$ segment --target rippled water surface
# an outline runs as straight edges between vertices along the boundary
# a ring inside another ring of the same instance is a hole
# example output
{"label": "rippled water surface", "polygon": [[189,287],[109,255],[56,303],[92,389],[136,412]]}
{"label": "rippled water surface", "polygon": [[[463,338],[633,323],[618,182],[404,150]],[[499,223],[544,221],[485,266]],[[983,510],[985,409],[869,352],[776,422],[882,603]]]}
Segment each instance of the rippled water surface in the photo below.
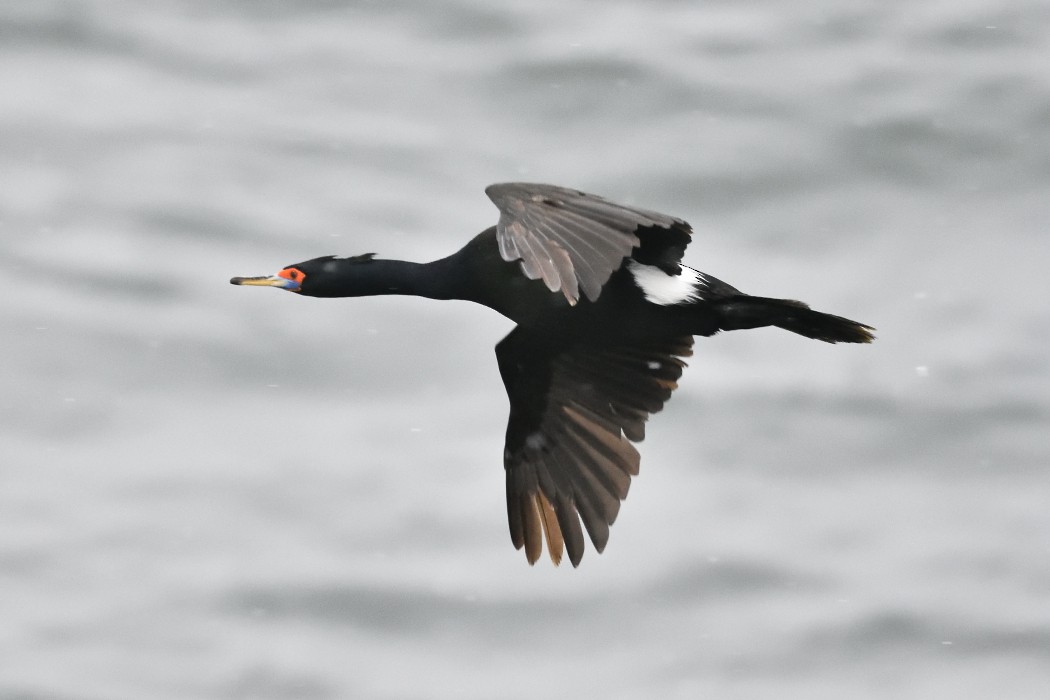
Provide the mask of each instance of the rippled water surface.
{"label": "rippled water surface", "polygon": [[[0,698],[969,698],[1046,698],[1050,692],[1050,281],[1050,6],[1039,0],[944,2],[411,2],[158,2],[7,0],[0,8],[0,316],[4,337],[0,406]],[[443,256],[496,219],[482,187],[506,179],[565,184],[687,218],[697,231],[685,261],[753,293],[796,298],[879,327],[876,345],[828,346],[770,329],[702,339],[675,399],[651,423],[641,469],[603,556],[589,550],[580,569],[528,566],[506,536],[501,458],[506,402],[492,350],[511,324],[478,306],[413,299],[316,300],[226,283],[317,255],[369,253],[418,261]]]}

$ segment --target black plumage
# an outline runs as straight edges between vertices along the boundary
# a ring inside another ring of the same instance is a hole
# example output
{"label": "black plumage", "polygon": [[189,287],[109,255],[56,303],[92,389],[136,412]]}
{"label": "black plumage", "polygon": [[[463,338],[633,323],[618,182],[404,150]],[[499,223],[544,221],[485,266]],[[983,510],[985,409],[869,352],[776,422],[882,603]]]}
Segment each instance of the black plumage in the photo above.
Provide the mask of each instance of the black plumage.
{"label": "black plumage", "polygon": [[339,297],[396,294],[474,301],[502,313],[518,325],[495,349],[510,403],[504,458],[511,539],[532,564],[541,556],[544,541],[555,564],[565,552],[576,567],[584,552],[584,531],[600,553],[640,463],[633,443],[643,440],[648,416],[661,410],[679,380],[696,335],[709,336],[721,330],[775,326],[827,342],[871,342],[871,326],[812,310],[802,302],[750,296],[717,279],[680,264],[692,231],[686,221],[643,209],[622,206],[593,195],[550,185],[512,183],[489,186],[485,191],[500,210],[499,221],[447,258],[424,264],[377,259],[371,254],[348,258],[324,257],[289,266],[270,277],[232,278],[233,284],[277,286],[308,296]]}

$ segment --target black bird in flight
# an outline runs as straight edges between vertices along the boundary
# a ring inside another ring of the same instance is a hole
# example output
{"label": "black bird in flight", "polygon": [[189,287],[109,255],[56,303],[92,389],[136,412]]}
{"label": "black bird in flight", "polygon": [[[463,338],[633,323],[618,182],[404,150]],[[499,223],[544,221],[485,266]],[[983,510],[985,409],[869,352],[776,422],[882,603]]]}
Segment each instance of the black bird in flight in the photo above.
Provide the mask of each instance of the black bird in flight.
{"label": "black bird in flight", "polygon": [[272,286],[312,297],[352,297],[395,294],[472,301],[495,310],[518,324],[496,347],[497,360],[511,405],[504,452],[508,517],[512,542],[533,563],[540,557],[545,539],[551,560],[558,565],[565,550],[574,567],[580,563],[585,548],[584,528],[598,553],[604,550],[621,502],[639,468],[639,454],[631,443],[642,441],[647,417],[661,410],[675,388],[696,335],[709,336],[721,331],[774,326],[824,342],[870,343],[874,328],[845,318],[815,311],[802,302],[748,295],[711,276],[680,264],[692,230],[684,220],[644,209],[623,206],[584,192],[545,184],[509,183],[490,185],[485,191],[501,212],[497,225],[484,230],[451,256],[428,263],[378,259],[372,254],[349,257],[323,256],[285,267],[273,276],[231,278],[234,285]]}

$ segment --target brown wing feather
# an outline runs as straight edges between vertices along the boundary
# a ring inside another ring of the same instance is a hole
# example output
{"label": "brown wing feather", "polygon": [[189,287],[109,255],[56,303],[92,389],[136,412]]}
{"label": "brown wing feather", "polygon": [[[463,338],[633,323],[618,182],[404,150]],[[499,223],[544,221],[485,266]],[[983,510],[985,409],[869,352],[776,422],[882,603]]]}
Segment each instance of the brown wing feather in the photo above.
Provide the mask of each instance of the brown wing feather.
{"label": "brown wing feather", "polygon": [[644,438],[644,423],[652,413],[658,412],[669,398],[685,365],[681,358],[691,354],[692,336],[611,346],[576,345],[567,348],[549,346],[543,336],[519,327],[497,345],[497,357],[511,404],[505,453],[508,513],[511,538],[516,548],[524,548],[530,565],[541,555],[544,540],[555,564],[561,559],[563,547],[574,567],[580,563],[584,549],[584,528],[597,551],[603,551],[622,500],[627,496],[631,476],[638,474],[640,457],[631,442]]}
{"label": "brown wing feather", "polygon": [[580,291],[591,301],[596,300],[611,275],[641,242],[638,229],[675,229],[673,255],[679,259],[691,229],[683,220],[648,210],[618,205],[595,195],[552,185],[524,183],[503,183],[489,186],[485,192],[501,212],[496,232],[501,255],[507,262],[520,260],[523,273],[530,279],[541,279],[551,291],[561,291],[571,305],[579,301]]}

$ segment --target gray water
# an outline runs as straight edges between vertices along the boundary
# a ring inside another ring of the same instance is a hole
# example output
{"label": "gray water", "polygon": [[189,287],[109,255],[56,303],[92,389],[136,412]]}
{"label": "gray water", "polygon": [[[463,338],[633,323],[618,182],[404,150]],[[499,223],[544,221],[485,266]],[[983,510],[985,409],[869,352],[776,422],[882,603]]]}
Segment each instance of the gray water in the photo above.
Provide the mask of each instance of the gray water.
{"label": "gray water", "polygon": [[[1050,282],[1050,6],[1042,0],[939,2],[372,2],[5,1],[0,8],[0,328],[0,698],[163,698],[1050,698]],[[496,219],[482,187],[506,179],[564,184],[687,218],[697,231],[685,262],[753,293],[796,298],[879,327],[874,346],[826,346],[770,328],[700,340],[677,395],[651,423],[641,469],[603,556],[588,551],[580,568],[527,565],[506,534],[501,457],[507,405],[492,350],[511,324],[479,306],[412,299],[317,300],[226,283],[319,255],[367,253],[419,261],[446,255]]]}

